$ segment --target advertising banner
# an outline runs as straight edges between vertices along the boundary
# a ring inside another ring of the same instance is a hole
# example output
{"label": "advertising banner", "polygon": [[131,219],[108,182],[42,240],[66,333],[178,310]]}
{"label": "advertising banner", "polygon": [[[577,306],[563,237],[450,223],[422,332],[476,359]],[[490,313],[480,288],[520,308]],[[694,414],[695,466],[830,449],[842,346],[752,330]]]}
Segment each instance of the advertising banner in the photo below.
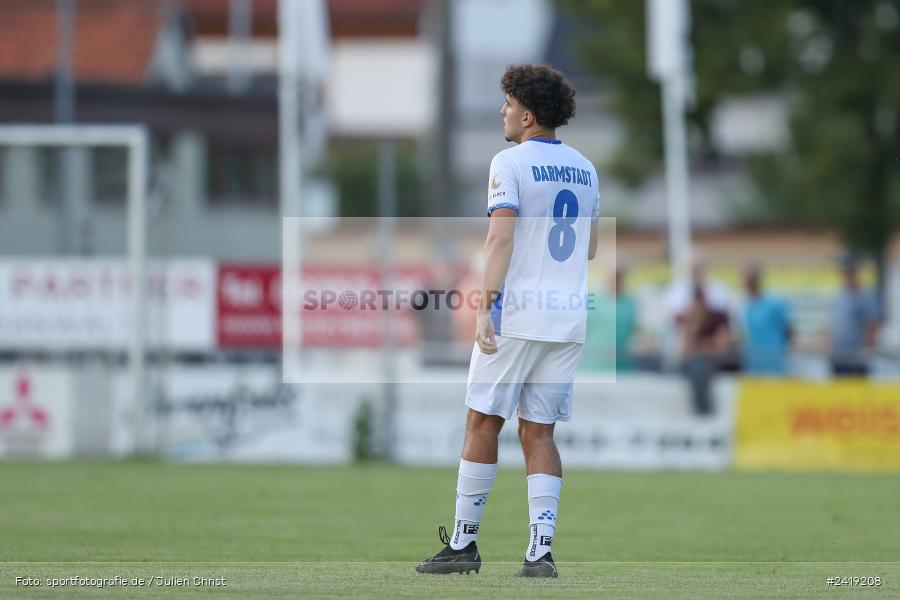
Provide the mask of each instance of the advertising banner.
{"label": "advertising banner", "polygon": [[[97,350],[124,351],[128,343],[130,327],[129,291],[131,284],[127,265],[124,259],[17,259],[0,261],[0,349],[59,351]],[[214,348],[213,323],[214,288],[214,269],[212,261],[179,259],[165,262],[152,262],[147,265],[146,340],[148,348],[161,348],[176,351],[208,351]]]}
{"label": "advertising banner", "polygon": [[126,377],[118,377],[114,383],[115,415],[112,447],[114,455],[128,454],[135,446],[135,436],[139,435],[166,458],[179,461],[296,462],[333,463],[350,461],[352,457],[354,417],[361,403],[372,399],[378,391],[352,384],[341,386],[339,394],[330,389],[282,384],[278,367],[267,365],[196,365],[152,370],[149,375],[151,384],[147,400],[147,414],[141,419],[142,431],[135,432],[127,413],[128,383]]}
{"label": "advertising banner", "polygon": [[900,471],[900,384],[865,380],[834,380],[820,383],[782,380],[742,379],[740,383],[735,460],[736,469],[774,469],[797,470],[809,469],[851,471]]}
{"label": "advertising banner", "polygon": [[[303,346],[311,348],[329,348],[378,347],[384,342],[384,317],[391,312],[394,343],[399,346],[415,345],[419,337],[415,315],[410,310],[386,311],[367,306],[360,302],[361,290],[375,293],[383,287],[381,274],[376,267],[351,265],[307,265],[303,270],[302,284],[305,292],[302,313]],[[222,264],[218,267],[216,306],[216,333],[219,348],[258,348],[281,349],[281,271],[279,265]],[[394,273],[394,286],[414,290],[423,287],[427,279],[427,270],[414,266],[398,266]]]}
{"label": "advertising banner", "polygon": [[64,458],[70,456],[74,449],[74,434],[73,427],[74,413],[72,373],[60,368],[15,366],[11,367],[0,367],[0,458]]}
{"label": "advertising banner", "polygon": [[217,270],[216,317],[216,333],[218,346],[222,348],[281,348],[281,270],[279,265],[238,265],[220,264]]}
{"label": "advertising banner", "polygon": [[[564,464],[577,467],[634,470],[666,469],[727,470],[731,463],[733,428],[734,387],[729,379],[722,379],[713,387],[717,411],[714,417],[699,417],[693,414],[686,384],[680,377],[620,375],[615,384],[596,382],[585,376],[576,381],[572,422],[557,423],[555,438]],[[399,460],[405,463],[449,466],[458,463],[463,440],[466,410],[464,404],[466,384],[435,386],[424,383],[398,386],[399,401],[397,430]],[[500,433],[500,463],[508,465],[521,465],[523,460],[514,417]]]}

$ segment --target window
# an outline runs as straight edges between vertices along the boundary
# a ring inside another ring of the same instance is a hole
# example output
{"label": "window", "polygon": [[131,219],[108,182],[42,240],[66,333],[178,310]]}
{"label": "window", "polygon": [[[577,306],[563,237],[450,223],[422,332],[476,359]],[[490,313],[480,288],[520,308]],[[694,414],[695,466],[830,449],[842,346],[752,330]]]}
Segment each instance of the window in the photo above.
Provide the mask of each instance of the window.
{"label": "window", "polygon": [[93,198],[95,203],[103,205],[124,205],[127,197],[128,177],[128,149],[124,147],[96,147],[92,150],[91,175],[93,187]]}
{"label": "window", "polygon": [[8,179],[7,174],[8,167],[7,162],[8,153],[6,147],[0,147],[0,207],[5,203],[7,191],[6,188],[6,183]]}
{"label": "window", "polygon": [[240,145],[240,144],[213,144],[209,145],[207,168],[207,197],[210,205],[218,207],[276,207],[278,202],[278,187],[277,154],[274,147]]}
{"label": "window", "polygon": [[38,176],[36,182],[37,195],[43,205],[54,206],[59,206],[60,202],[63,152],[63,148],[52,146],[42,146],[37,149],[37,156]]}

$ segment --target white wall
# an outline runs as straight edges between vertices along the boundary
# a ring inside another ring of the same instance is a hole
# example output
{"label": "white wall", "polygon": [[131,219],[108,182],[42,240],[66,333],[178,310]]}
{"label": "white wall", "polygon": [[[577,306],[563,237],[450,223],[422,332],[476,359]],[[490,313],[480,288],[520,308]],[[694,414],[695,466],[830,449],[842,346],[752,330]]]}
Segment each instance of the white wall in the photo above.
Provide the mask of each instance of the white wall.
{"label": "white wall", "polygon": [[400,40],[368,39],[350,39],[337,41],[333,47],[331,70],[326,85],[326,108],[331,134],[354,136],[405,135],[416,136],[425,133],[431,125],[435,108],[436,58],[431,44],[421,39]]}

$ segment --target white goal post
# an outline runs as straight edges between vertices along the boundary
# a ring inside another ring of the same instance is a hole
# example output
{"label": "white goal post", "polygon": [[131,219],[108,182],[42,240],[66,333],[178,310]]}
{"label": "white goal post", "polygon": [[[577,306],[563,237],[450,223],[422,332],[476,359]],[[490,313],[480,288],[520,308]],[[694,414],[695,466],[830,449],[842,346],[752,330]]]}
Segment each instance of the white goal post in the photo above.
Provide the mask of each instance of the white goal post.
{"label": "white goal post", "polygon": [[128,152],[127,167],[127,229],[128,261],[131,284],[129,291],[129,330],[128,361],[130,378],[129,420],[133,429],[136,453],[147,450],[141,433],[140,420],[144,414],[145,320],[145,270],[146,258],[145,225],[147,185],[148,135],[146,128],[141,125],[104,125],[0,124],[0,146],[109,147],[124,147]]}

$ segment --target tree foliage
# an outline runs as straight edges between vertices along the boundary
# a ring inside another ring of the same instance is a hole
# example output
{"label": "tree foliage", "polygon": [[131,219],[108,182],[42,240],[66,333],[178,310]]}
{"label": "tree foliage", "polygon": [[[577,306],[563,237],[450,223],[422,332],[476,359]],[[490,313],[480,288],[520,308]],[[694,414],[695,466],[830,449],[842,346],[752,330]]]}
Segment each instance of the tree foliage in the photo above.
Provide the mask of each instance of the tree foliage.
{"label": "tree foliage", "polygon": [[[376,143],[360,141],[347,141],[333,146],[326,162],[320,168],[316,174],[325,176],[335,183],[340,201],[340,217],[369,217],[378,216],[378,148]],[[402,142],[398,144],[396,160],[397,214],[405,217],[422,216],[425,204],[422,196],[423,182],[422,170],[419,163],[418,154],[414,145]]]}
{"label": "tree foliage", "polygon": [[[709,131],[714,110],[723,100],[744,95],[778,94],[788,106],[790,142],[783,149],[742,157],[758,189],[760,204],[771,221],[837,229],[850,247],[873,254],[881,263],[891,234],[900,220],[900,7],[900,0],[780,0],[776,2],[753,2],[746,0],[691,0],[693,60],[696,82],[696,102],[689,114],[691,154],[695,162],[717,161],[722,155]],[[613,109],[623,121],[627,133],[611,168],[628,183],[636,184],[659,167],[663,147],[659,87],[646,76],[645,3],[639,0],[568,0],[567,7],[590,34],[575,41],[584,64],[602,80],[610,95]]]}

